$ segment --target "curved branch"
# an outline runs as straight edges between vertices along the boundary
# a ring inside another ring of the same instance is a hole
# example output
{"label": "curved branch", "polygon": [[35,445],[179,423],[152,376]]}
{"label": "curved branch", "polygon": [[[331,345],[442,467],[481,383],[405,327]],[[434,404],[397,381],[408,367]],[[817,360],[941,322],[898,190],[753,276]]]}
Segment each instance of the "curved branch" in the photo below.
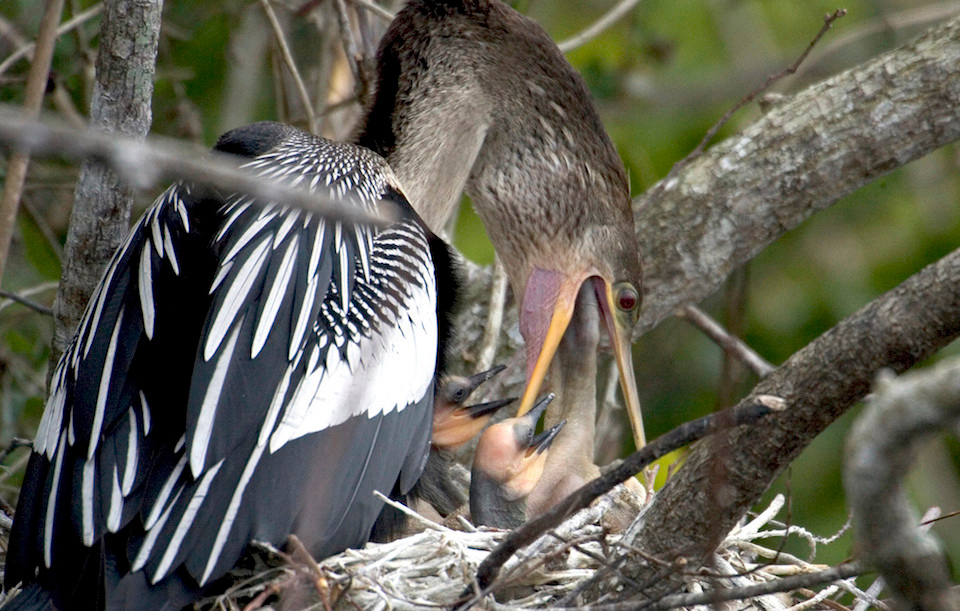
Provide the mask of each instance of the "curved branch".
{"label": "curved branch", "polygon": [[715,291],[732,271],[751,259],[778,237],[847,194],[889,172],[960,138],[960,19],[953,19],[909,44],[810,87],[778,105],[739,134],[717,144],[667,182],[659,183],[634,201],[635,219],[643,257],[645,291],[640,332],[649,330],[684,305],[698,302]]}
{"label": "curved branch", "polygon": [[908,375],[896,380],[881,379],[876,386],[869,406],[857,420],[848,437],[844,471],[844,485],[853,513],[858,546],[868,563],[877,567],[892,591],[917,609],[960,609],[960,593],[951,593],[950,573],[938,540],[918,528],[918,519],[907,497],[904,478],[920,444],[942,429],[948,430],[960,422],[960,359],[955,358],[929,370]]}
{"label": "curved branch", "polygon": [[[960,335],[960,249],[927,267],[844,320],[802,349],[757,385],[741,405],[753,402],[760,393],[781,396],[789,407],[783,412],[771,415],[753,427],[744,427],[716,435],[695,447],[680,470],[667,483],[648,508],[634,532],[636,545],[649,555],[663,559],[671,567],[682,558],[688,571],[704,563],[725,535],[774,480],[818,434],[868,392],[873,375],[883,367],[902,372]],[[655,567],[632,566],[627,574],[640,583],[651,583],[654,596],[672,588],[672,573],[654,575]]]}

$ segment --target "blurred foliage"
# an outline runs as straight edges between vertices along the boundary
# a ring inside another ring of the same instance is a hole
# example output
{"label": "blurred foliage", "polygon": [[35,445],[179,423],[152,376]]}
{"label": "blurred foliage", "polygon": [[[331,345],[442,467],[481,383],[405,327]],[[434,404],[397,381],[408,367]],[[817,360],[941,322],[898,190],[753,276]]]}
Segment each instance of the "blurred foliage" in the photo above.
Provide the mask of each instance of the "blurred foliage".
{"label": "blurred foliage", "polygon": [[[600,37],[567,54],[592,89],[603,119],[627,165],[633,191],[638,194],[664,176],[673,164],[692,150],[709,127],[740,98],[795,60],[820,28],[823,15],[836,9],[836,0],[645,0]],[[953,145],[901,169],[848,196],[765,250],[747,269],[745,324],[738,332],[762,355],[776,365],[847,315],[960,244],[960,149]],[[154,133],[212,143],[222,130],[257,119],[279,119],[304,125],[304,116],[278,58],[258,2],[176,0],[166,3],[154,101]],[[718,348],[686,323],[670,319],[637,343],[635,354],[649,437],[657,436],[681,422],[717,409],[723,355]],[[848,0],[847,11],[796,74],[773,87],[786,95],[892,48],[960,9],[960,3],[919,0]],[[33,163],[3,289],[20,292],[40,288],[31,298],[49,305],[55,293],[45,283],[58,277],[60,245],[65,235],[76,168],[49,162]],[[52,319],[0,300],[0,446],[14,436],[32,436],[40,415]],[[790,521],[824,537],[836,532],[847,519],[839,471],[842,443],[854,414],[848,414],[826,431],[771,489],[790,495]],[[329,31],[331,3],[321,3],[308,17],[277,7],[311,92],[338,91],[321,102],[337,109],[324,116],[323,134],[346,138],[358,112],[341,62],[328,62],[330,44],[316,32]],[[47,106],[51,112],[87,111],[91,93],[98,18],[61,37],[56,53],[52,83],[65,95],[50,95]],[[960,509],[960,443],[943,441],[927,447],[909,478],[919,507],[940,504],[946,512]],[[611,8],[611,0],[525,0],[515,3],[561,41],[579,32]],[[36,0],[2,0],[0,15],[13,33],[0,37],[0,61],[35,35],[39,16]],[[465,204],[454,233],[458,245],[472,260],[492,262],[492,251],[476,214]],[[20,60],[0,76],[0,101],[20,103],[28,64]],[[849,535],[819,550],[817,561],[835,563],[852,553]],[[937,526],[956,559],[960,559],[960,530],[956,517]],[[754,104],[738,112],[717,138],[730,134],[759,116]],[[729,319],[723,294],[701,304],[721,321]],[[0,495],[8,503],[14,498],[15,476],[0,480]],[[91,0],[70,0],[65,19],[94,5]],[[805,558],[806,543],[790,540],[784,549]],[[744,374],[733,385],[741,394],[757,380]],[[24,450],[10,456],[6,465],[22,464]],[[141,207],[157,194],[142,194]],[[370,19],[375,29],[385,27],[376,17]]]}

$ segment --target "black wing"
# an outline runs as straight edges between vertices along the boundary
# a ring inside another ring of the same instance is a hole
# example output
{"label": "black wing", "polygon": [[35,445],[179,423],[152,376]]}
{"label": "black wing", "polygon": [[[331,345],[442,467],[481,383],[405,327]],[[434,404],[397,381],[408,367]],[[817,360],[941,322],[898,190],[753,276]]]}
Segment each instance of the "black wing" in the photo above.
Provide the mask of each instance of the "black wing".
{"label": "black wing", "polygon": [[[146,213],[110,266],[81,323],[79,333],[59,365],[26,478],[12,538],[7,583],[38,578],[66,598],[86,584],[62,585],[79,561],[106,573],[108,600],[144,602],[142,588],[195,590],[228,571],[252,538],[279,544],[295,532],[318,557],[365,542],[382,505],[371,492],[411,487],[421,471],[429,441],[437,341],[436,286],[425,229],[413,216],[386,228],[344,227],[299,210],[252,202],[238,196],[223,199],[176,184]],[[255,156],[245,167],[261,175],[279,177],[372,208],[385,197],[406,206],[384,161],[362,149],[328,142],[276,124],[260,124],[226,135],[219,148]]]}

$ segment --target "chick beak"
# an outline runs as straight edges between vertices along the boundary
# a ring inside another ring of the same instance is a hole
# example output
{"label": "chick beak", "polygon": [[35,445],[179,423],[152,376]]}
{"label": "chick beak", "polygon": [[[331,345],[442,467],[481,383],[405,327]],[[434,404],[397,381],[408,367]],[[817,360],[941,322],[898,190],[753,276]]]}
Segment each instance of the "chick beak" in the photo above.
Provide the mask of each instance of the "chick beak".
{"label": "chick beak", "polygon": [[521,307],[520,329],[526,343],[527,357],[527,383],[517,415],[525,415],[531,408],[573,315],[579,290],[585,281],[593,281],[602,316],[617,363],[623,394],[637,449],[646,444],[632,360],[632,329],[619,321],[611,283],[605,279],[588,273],[570,274],[537,268],[529,276]]}

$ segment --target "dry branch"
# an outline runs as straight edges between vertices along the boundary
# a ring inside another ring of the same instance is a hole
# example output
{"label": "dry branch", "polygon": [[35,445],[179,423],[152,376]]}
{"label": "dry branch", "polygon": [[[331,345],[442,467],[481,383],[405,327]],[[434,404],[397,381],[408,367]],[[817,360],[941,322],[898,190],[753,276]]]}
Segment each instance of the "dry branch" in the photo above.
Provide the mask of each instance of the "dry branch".
{"label": "dry branch", "polygon": [[[25,91],[24,109],[31,116],[36,116],[39,112],[47,86],[48,78],[57,34],[56,27],[62,11],[63,0],[47,0],[45,6],[39,30],[35,56],[27,80]],[[28,154],[18,150],[11,157],[7,165],[0,205],[0,280],[2,280],[14,229],[18,209],[30,159]]]}
{"label": "dry branch", "polygon": [[868,563],[878,568],[891,589],[911,606],[928,609],[960,609],[960,593],[951,591],[950,572],[938,541],[930,534],[922,532],[906,494],[904,478],[920,444],[942,430],[948,430],[960,423],[960,359],[955,358],[930,370],[908,374],[894,381],[885,376],[878,381],[868,407],[856,422],[848,438],[844,472],[844,485],[854,516],[858,546]]}
{"label": "dry branch", "polygon": [[138,189],[154,188],[171,181],[182,180],[203,184],[229,192],[244,192],[255,198],[270,201],[283,201],[285,205],[302,208],[334,220],[349,223],[359,222],[376,224],[390,221],[391,215],[381,209],[379,214],[370,213],[350,204],[322,197],[306,189],[292,188],[276,180],[254,176],[237,168],[236,156],[204,151],[194,146],[165,138],[153,137],[144,142],[88,130],[77,130],[50,122],[33,121],[0,105],[0,145],[28,150],[32,155],[76,160],[90,158],[111,167],[115,173]]}

